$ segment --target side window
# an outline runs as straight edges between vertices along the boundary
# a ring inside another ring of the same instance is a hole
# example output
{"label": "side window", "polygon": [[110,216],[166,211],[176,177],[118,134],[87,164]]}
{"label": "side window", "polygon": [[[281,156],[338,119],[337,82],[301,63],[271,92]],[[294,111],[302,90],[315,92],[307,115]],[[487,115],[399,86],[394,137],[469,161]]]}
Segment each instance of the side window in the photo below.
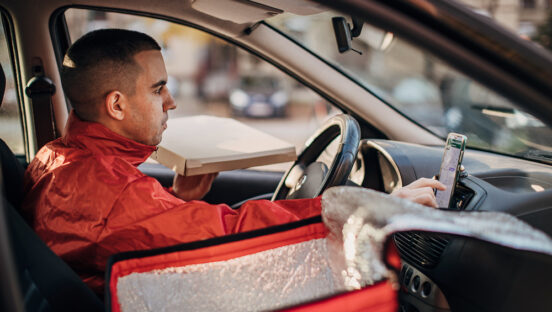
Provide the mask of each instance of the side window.
{"label": "side window", "polygon": [[[244,123],[295,145],[298,152],[302,149],[305,141],[330,115],[339,112],[318,95],[286,75],[269,63],[212,35],[192,28],[161,20],[124,14],[80,9],[68,9],[65,15],[71,39],[74,41],[89,31],[102,28],[122,28],[144,32],[156,39],[161,46],[169,76],[168,87],[176,101],[177,108],[169,113],[171,118],[195,115],[211,115],[236,118]],[[272,166],[265,166],[262,170],[286,170],[290,164],[279,164]]]}
{"label": "side window", "polygon": [[20,108],[18,101],[13,68],[10,56],[10,52],[5,31],[6,27],[0,19],[1,29],[4,30],[0,32],[0,63],[6,78],[6,87],[2,101],[0,105],[0,137],[10,148],[16,155],[22,155],[25,153]]}

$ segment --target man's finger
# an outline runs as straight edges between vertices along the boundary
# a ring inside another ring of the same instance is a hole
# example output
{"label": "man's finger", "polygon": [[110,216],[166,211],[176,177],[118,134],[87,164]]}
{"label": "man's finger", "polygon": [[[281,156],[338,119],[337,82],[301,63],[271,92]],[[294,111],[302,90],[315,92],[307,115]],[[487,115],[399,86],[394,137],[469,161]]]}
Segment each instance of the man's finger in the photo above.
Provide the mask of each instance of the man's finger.
{"label": "man's finger", "polygon": [[417,203],[428,206],[433,207],[437,207],[437,204],[434,192],[432,188],[430,187],[420,187],[422,188],[409,189],[408,192],[408,198]]}
{"label": "man's finger", "polygon": [[420,204],[431,207],[435,208],[439,208],[438,207],[435,197],[430,194],[426,193],[422,193],[414,197],[413,201]]}
{"label": "man's finger", "polygon": [[440,190],[445,190],[446,186],[437,180],[425,178],[421,178],[417,180],[406,186],[407,187],[411,189],[426,187],[429,187]]}
{"label": "man's finger", "polygon": [[435,198],[433,188],[429,187],[425,186],[427,187],[423,187],[412,189],[409,190],[410,196],[415,197],[423,195],[431,196],[429,197]]}

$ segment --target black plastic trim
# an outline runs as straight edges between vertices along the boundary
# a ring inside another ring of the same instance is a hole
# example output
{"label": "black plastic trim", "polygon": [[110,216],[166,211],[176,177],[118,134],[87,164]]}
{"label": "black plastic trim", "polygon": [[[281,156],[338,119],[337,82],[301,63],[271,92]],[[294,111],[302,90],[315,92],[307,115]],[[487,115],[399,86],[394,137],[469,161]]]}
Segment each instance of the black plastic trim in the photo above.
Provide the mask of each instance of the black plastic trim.
{"label": "black plastic trim", "polygon": [[[50,18],[49,23],[50,34],[52,38],[52,42],[53,44],[55,57],[58,64],[58,67],[60,70],[63,62],[64,55],[70,46],[71,40],[64,13],[64,11],[56,10]],[[70,102],[63,92],[63,94],[66,102],[66,106],[68,111],[72,108]]]}

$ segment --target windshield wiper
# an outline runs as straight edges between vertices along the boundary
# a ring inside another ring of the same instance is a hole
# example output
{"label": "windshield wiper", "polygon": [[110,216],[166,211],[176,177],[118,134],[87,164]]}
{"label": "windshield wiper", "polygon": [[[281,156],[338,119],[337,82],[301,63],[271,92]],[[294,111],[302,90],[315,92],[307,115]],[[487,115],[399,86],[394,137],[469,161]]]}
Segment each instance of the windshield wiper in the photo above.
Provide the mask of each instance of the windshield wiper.
{"label": "windshield wiper", "polygon": [[548,164],[552,164],[552,152],[549,151],[535,150],[534,149],[522,154],[519,156],[530,159],[548,163]]}

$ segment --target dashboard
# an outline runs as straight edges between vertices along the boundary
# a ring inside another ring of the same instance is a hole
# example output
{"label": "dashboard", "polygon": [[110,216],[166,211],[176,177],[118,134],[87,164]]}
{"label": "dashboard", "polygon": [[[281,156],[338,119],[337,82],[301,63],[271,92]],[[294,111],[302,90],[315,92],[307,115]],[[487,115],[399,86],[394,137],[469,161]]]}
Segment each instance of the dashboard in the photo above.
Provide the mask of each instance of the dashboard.
{"label": "dashboard", "polygon": [[[406,311],[432,311],[511,310],[515,308],[522,310],[539,310],[544,306],[552,307],[552,301],[547,303],[539,302],[531,309],[527,309],[528,298],[534,295],[545,299],[552,290],[549,282],[552,278],[551,260],[542,261],[523,253],[462,237],[456,237],[440,234],[416,232],[396,233],[393,239],[401,257],[402,268],[398,278],[402,288],[399,293],[401,310]],[[552,166],[487,152],[466,149],[463,162],[464,170],[461,175],[449,209],[469,211],[498,211],[514,215],[552,237]],[[349,179],[358,185],[388,193],[421,177],[431,178],[439,172],[444,147],[431,147],[386,140],[361,140],[358,155]]]}
{"label": "dashboard", "polygon": [[[471,210],[500,211],[509,213],[519,217],[552,236],[552,222],[539,222],[542,216],[552,216],[552,193],[552,166],[493,153],[467,149],[464,155],[463,163],[464,171],[460,177],[457,191],[451,205],[450,209]],[[439,171],[443,151],[443,147],[430,147],[400,142],[384,140],[361,140],[357,160],[350,175],[352,181],[361,181],[362,186],[389,193],[395,188],[408,184],[422,177],[430,178],[436,175]]]}

